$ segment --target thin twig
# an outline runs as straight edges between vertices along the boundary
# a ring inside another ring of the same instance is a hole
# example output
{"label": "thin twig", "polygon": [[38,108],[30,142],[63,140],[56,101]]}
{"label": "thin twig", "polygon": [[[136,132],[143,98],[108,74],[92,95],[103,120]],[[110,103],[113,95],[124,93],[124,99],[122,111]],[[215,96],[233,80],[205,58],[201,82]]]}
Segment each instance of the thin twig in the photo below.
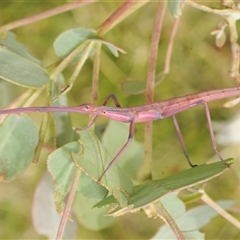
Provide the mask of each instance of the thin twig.
{"label": "thin twig", "polygon": [[160,200],[158,202],[154,204],[154,206],[157,212],[158,216],[159,217],[171,228],[178,240],[184,240],[186,239],[181,231],[174,220],[164,207]]}
{"label": "thin twig", "polygon": [[164,73],[167,74],[169,73],[170,67],[170,63],[173,47],[174,42],[176,35],[179,24],[181,18],[179,17],[176,19],[175,19],[172,30],[171,35],[170,37],[168,46],[166,54],[165,63]]}
{"label": "thin twig", "polygon": [[207,6],[196,3],[194,1],[190,0],[185,0],[184,3],[192,7],[206,12],[213,13],[218,15],[227,17],[230,16],[234,17],[235,19],[240,18],[240,11],[237,9],[222,9],[224,10],[218,9],[213,9]]}
{"label": "thin twig", "polygon": [[92,84],[92,104],[96,105],[97,104],[98,94],[99,79],[100,63],[100,58],[101,44],[100,42],[96,42],[95,45],[95,53],[93,65],[93,69]]}
{"label": "thin twig", "polygon": [[239,55],[240,49],[238,42],[237,44],[238,36],[238,35],[236,27],[236,21],[240,19],[240,10],[236,8],[235,7],[235,5],[233,1],[228,1],[229,7],[231,6],[235,9],[223,9],[224,10],[218,9],[213,9],[209,7],[193,2],[195,1],[190,0],[186,0],[185,3],[190,6],[197,9],[207,12],[216,14],[221,16],[228,21],[229,25],[230,33],[230,37],[232,56],[231,65],[230,76],[237,81],[240,82],[239,71],[239,67],[240,59]]}
{"label": "thin twig", "polygon": [[239,67],[240,59],[239,52],[240,52],[239,48],[239,44],[237,43],[238,39],[238,35],[236,27],[236,20],[231,17],[230,17],[225,20],[227,20],[229,24],[230,36],[231,48],[232,54],[231,67],[230,76],[234,79],[238,81],[239,84]]}
{"label": "thin twig", "polygon": [[98,31],[99,35],[103,35],[105,34],[114,27],[128,16],[144,5],[149,2],[149,0],[141,1],[132,0],[128,0],[114,12],[98,29]]}
{"label": "thin twig", "polygon": [[27,98],[25,103],[24,103],[23,107],[29,107],[40,95],[43,91],[45,88],[46,90],[46,86],[44,86],[42,87],[37,89]]}
{"label": "thin twig", "polygon": [[82,51],[86,48],[89,43],[89,41],[85,41],[85,42],[81,44],[77,47],[59,63],[58,64],[52,71],[50,74],[50,79],[53,80],[64,70],[73,59],[76,56]]}
{"label": "thin twig", "polygon": [[203,202],[204,202],[211,207],[219,214],[223,217],[229,222],[239,229],[240,229],[240,222],[226,211],[221,207],[214,201],[204,192],[204,193],[201,198]]}
{"label": "thin twig", "polygon": [[[96,42],[95,45],[95,52],[93,64],[93,68],[92,85],[92,100],[91,98],[92,104],[96,105],[97,104],[98,96],[99,78],[100,64],[100,60],[101,46],[102,46],[101,42]],[[95,116],[94,115],[90,115],[89,118],[89,122],[90,124],[93,120]],[[94,125],[93,126],[94,128]]]}
{"label": "thin twig", "polygon": [[74,197],[78,183],[81,172],[81,170],[80,168],[76,168],[75,176],[74,176],[70,191],[69,192],[66,203],[64,209],[64,210],[59,226],[56,238],[56,240],[58,240],[62,239],[63,232],[65,228],[68,218],[71,208]]}
{"label": "thin twig", "polygon": [[0,31],[3,30],[11,30],[16,28],[21,27],[25,25],[30,24],[37,21],[51,17],[70,10],[74,9],[78,7],[82,7],[82,6],[98,1],[96,0],[81,0],[83,1],[79,1],[66,4],[52,9],[47,11],[36,14],[32,16],[15,21],[2,26],[0,29]]}
{"label": "thin twig", "polygon": [[78,62],[73,72],[73,73],[68,81],[68,84],[66,88],[62,91],[61,90],[61,95],[67,93],[72,87],[84,64],[88,58],[93,47],[94,44],[95,43],[90,41],[88,44],[88,45],[84,50],[81,57]]}
{"label": "thin twig", "polygon": [[38,144],[35,150],[35,153],[34,158],[32,162],[35,164],[37,164],[42,150],[43,148],[44,143],[44,139],[46,135],[49,119],[49,114],[47,113],[43,115],[43,118],[42,118],[40,127],[39,132],[39,137]]}
{"label": "thin twig", "polygon": [[[153,35],[152,37],[150,51],[149,60],[148,73],[146,91],[146,103],[152,103],[154,99],[155,76],[156,64],[158,53],[158,47],[163,19],[166,7],[166,3],[164,2],[160,2],[159,5],[154,25]],[[145,145],[144,156],[143,173],[143,178],[151,176],[150,172],[150,165],[152,157],[152,122],[147,122],[145,125]]]}

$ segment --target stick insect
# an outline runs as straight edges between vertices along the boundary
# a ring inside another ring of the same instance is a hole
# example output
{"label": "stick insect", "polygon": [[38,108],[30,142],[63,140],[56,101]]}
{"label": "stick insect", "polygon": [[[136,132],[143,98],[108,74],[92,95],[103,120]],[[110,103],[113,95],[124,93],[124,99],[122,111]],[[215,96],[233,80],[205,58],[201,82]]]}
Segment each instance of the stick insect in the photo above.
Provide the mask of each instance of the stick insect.
{"label": "stick insect", "polygon": [[[182,148],[185,156],[190,166],[192,167],[197,166],[192,164],[188,155],[186,147],[175,115],[178,113],[198,105],[203,105],[204,107],[211,140],[214,151],[222,162],[226,164],[218,151],[214,136],[210,113],[207,102],[224,98],[240,95],[240,87],[236,87],[234,88],[230,88],[203,92],[170,99],[165,101],[155,102],[135,107],[125,108],[121,108],[120,104],[116,97],[112,94],[107,97],[102,106],[97,106],[90,104],[84,104],[79,106],[67,107],[69,106],[55,107],[31,107],[1,110],[0,115],[5,114],[35,112],[76,112],[82,114],[91,114],[95,116],[91,122],[84,128],[86,129],[94,124],[99,116],[104,116],[112,120],[129,123],[129,131],[128,138],[126,142],[117,153],[114,158],[110,161],[98,180],[99,183],[105,174],[132,141],[134,132],[134,127],[135,123],[142,122],[153,121],[166,118],[171,116]],[[106,106],[110,99],[112,99],[116,107]]]}

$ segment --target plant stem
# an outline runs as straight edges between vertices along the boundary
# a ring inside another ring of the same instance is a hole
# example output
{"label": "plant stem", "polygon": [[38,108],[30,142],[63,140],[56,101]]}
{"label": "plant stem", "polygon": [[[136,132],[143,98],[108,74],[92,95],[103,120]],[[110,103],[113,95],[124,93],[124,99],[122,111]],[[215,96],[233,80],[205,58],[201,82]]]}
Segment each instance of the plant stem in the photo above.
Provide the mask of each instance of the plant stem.
{"label": "plant stem", "polygon": [[76,56],[82,51],[87,48],[87,45],[89,45],[89,41],[86,41],[80,45],[76,48],[67,56],[54,68],[50,74],[50,79],[52,80],[56,78],[68,65],[74,58]]}
{"label": "plant stem", "polygon": [[105,34],[119,23],[131,14],[144,5],[149,2],[149,0],[141,1],[131,0],[127,0],[124,4],[119,7],[106,21],[98,28],[98,31],[99,35],[103,35]]}
{"label": "plant stem", "polygon": [[213,9],[207,6],[199,4],[200,3],[195,3],[194,1],[190,0],[185,0],[184,3],[196,9],[211,13],[217,14],[218,15],[227,17],[232,15],[233,13],[235,16],[239,16],[240,14],[239,10],[237,9]]}
{"label": "plant stem", "polygon": [[[150,51],[149,60],[148,73],[146,91],[146,103],[152,103],[154,99],[155,76],[156,65],[158,52],[158,47],[163,19],[166,7],[166,3],[164,2],[160,2],[159,5],[154,25],[153,35],[152,37]],[[143,178],[149,178],[150,175],[151,177],[151,172],[150,168],[152,157],[152,122],[147,122],[145,125],[145,135],[144,140],[145,138],[144,160],[143,166],[142,168]]]}
{"label": "plant stem", "polygon": [[228,17],[227,20],[229,25],[230,35],[231,48],[232,54],[231,65],[230,76],[234,79],[238,81],[238,85],[240,80],[239,75],[239,67],[240,59],[239,54],[240,50],[238,42],[238,35],[236,25],[236,21],[234,18],[230,17]]}
{"label": "plant stem", "polygon": [[[92,104],[97,105],[98,96],[99,78],[100,64],[100,60],[101,46],[102,46],[101,42],[96,42],[95,45],[95,53],[93,63],[93,68],[92,85],[92,100],[91,98]],[[93,121],[94,117],[94,115],[90,115],[89,118],[89,123],[91,123]],[[93,129],[95,125],[94,123],[91,127]]]}
{"label": "plant stem", "polygon": [[239,229],[240,229],[240,222],[226,211],[215,202],[204,192],[204,193],[201,198],[203,202],[204,202],[211,207],[224,218],[233,225]]}
{"label": "plant stem", "polygon": [[158,215],[171,229],[174,233],[178,240],[185,240],[185,238],[183,234],[179,228],[176,223],[171,216],[166,210],[161,202],[162,201],[157,201],[159,202],[154,203],[154,206]]}
{"label": "plant stem", "polygon": [[172,52],[174,42],[177,31],[179,24],[181,18],[179,17],[176,19],[175,19],[172,30],[168,46],[166,55],[165,62],[164,73],[167,74],[169,73],[170,69],[170,63]]}
{"label": "plant stem", "polygon": [[40,127],[39,132],[39,137],[38,144],[35,150],[35,154],[34,158],[32,162],[35,164],[37,164],[42,150],[43,149],[44,139],[46,135],[48,123],[49,121],[49,114],[47,113],[45,113],[42,118]]}
{"label": "plant stem", "polygon": [[30,24],[37,21],[48,18],[61,13],[74,9],[78,7],[82,7],[82,6],[98,1],[96,0],[91,0],[85,1],[87,0],[81,0],[83,1],[79,1],[66,4],[38,14],[36,14],[32,16],[15,21],[2,26],[0,29],[0,31],[3,30],[11,30],[25,25]]}
{"label": "plant stem", "polygon": [[68,85],[66,89],[66,91],[62,91],[61,94],[61,95],[69,91],[72,87],[83,66],[86,61],[88,58],[93,47],[94,43],[90,41],[87,45],[85,49],[83,50],[82,55],[75,68],[73,72],[73,73],[68,81]]}
{"label": "plant stem", "polygon": [[64,209],[63,213],[59,226],[56,238],[56,240],[60,240],[62,238],[63,232],[65,228],[71,208],[74,197],[78,183],[81,172],[81,169],[77,167],[76,170],[75,174],[67,199]]}
{"label": "plant stem", "polygon": [[98,94],[99,78],[100,64],[100,60],[101,44],[100,42],[96,42],[95,45],[95,53],[93,65],[93,69],[92,84],[92,104],[96,105],[97,104]]}

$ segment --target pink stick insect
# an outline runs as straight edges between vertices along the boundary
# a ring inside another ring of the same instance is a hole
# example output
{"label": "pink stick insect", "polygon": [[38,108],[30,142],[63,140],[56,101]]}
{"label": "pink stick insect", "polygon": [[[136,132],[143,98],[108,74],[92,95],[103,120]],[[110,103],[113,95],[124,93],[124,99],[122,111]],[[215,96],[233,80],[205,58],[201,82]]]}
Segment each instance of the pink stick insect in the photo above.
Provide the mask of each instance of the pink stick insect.
{"label": "pink stick insect", "polygon": [[[76,112],[82,114],[90,114],[95,115],[94,119],[88,124],[87,128],[94,124],[99,116],[104,116],[110,119],[131,124],[130,125],[128,138],[126,142],[107,166],[98,180],[99,183],[105,174],[132,141],[134,130],[134,124],[140,122],[154,121],[159,119],[163,119],[172,116],[173,118],[174,125],[184,153],[190,166],[194,167],[189,158],[179,126],[175,115],[178,113],[198,105],[203,105],[205,109],[205,112],[210,134],[212,145],[215,152],[223,163],[226,164],[217,149],[211,121],[210,113],[207,102],[224,98],[240,95],[240,87],[232,88],[209,91],[204,92],[171,99],[159,102],[152,102],[154,103],[128,108],[122,108],[114,94],[110,94],[101,107],[90,104],[85,104],[74,107],[33,107],[1,110],[0,114],[20,113],[27,112]],[[116,107],[105,106],[111,98],[116,106]]]}

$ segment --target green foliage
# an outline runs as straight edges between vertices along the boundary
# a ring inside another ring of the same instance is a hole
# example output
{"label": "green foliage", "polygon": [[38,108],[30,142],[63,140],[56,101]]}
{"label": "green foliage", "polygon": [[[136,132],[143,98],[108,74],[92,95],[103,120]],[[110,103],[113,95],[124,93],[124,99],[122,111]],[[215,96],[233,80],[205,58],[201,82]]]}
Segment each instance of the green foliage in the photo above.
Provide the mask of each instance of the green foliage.
{"label": "green foliage", "polygon": [[[106,164],[111,160],[107,155],[107,151],[102,145],[100,141],[89,131],[83,131],[81,134],[80,142],[83,146],[83,150],[82,154],[77,154],[74,152],[72,152],[72,156],[73,160],[77,166],[81,168],[84,173],[96,182],[97,182],[105,168]],[[132,193],[133,189],[131,181],[129,177],[119,168],[117,164],[114,164],[105,175],[101,181],[101,185],[105,187],[117,200],[120,206],[126,206],[128,202],[128,198]]]}
{"label": "green foliage", "polygon": [[72,180],[73,180],[76,169],[76,167],[71,158],[70,154],[75,152],[78,153],[81,151],[83,151],[80,147],[79,143],[77,142],[71,142],[59,148],[49,155],[48,160],[48,169],[51,174],[53,178],[54,185],[55,191],[55,202],[57,211],[61,213],[63,211],[64,207],[64,200],[70,189]]}
{"label": "green foliage", "polygon": [[96,38],[97,37],[97,33],[96,30],[90,29],[79,28],[77,29],[71,29],[66,31],[60,35],[58,37],[55,41],[53,45],[54,46],[54,50],[57,56],[61,57],[59,58],[64,58],[68,55],[76,48],[80,45],[87,40],[95,37]]}
{"label": "green foliage", "polygon": [[25,87],[38,88],[45,85],[49,82],[49,78],[46,71],[42,66],[41,61],[35,58],[28,53],[26,47],[15,40],[14,34],[10,32],[6,32],[6,36],[2,39],[0,39],[0,77],[9,82]]}
{"label": "green foliage", "polygon": [[180,17],[182,15],[181,4],[182,1],[180,0],[168,0],[168,7],[172,15],[176,18]]}
{"label": "green foliage", "polygon": [[81,194],[76,194],[75,202],[73,206],[73,209],[77,219],[78,223],[79,223],[84,226],[84,227],[93,231],[98,231],[102,230],[111,226],[115,223],[117,222],[117,218],[112,217],[110,216],[106,216],[108,209],[106,208],[97,208],[93,209],[92,207],[98,200],[99,199],[88,198],[90,197],[85,197]]}
{"label": "green foliage", "polygon": [[[48,238],[54,239],[58,228],[61,217],[56,211],[54,203],[54,189],[52,183],[51,175],[47,172],[45,172],[39,181],[35,189],[33,198],[32,211],[32,218],[33,224],[38,234],[41,235],[48,236]],[[76,222],[68,221],[65,232],[62,239],[72,238],[76,235],[77,227]]]}
{"label": "green foliage", "polygon": [[[211,221],[211,219],[217,216],[217,212],[210,207],[206,205],[201,206],[195,207],[187,211],[183,210],[181,214],[179,213],[173,217],[175,220],[179,228],[183,231],[184,235],[187,239],[204,239],[203,234],[193,229],[199,229]],[[170,227],[165,224],[159,230],[153,237],[152,239],[174,239],[174,234],[170,228]],[[172,209],[172,201],[176,204],[174,210],[182,207],[183,203],[172,194],[170,194],[163,198],[161,201],[166,203],[164,205],[170,213]],[[230,208],[236,201],[231,200],[221,201],[216,203],[224,209]]]}
{"label": "green foliage", "polygon": [[[142,208],[149,204],[153,203],[160,199],[164,196],[174,191],[178,191],[207,181],[221,174],[223,171],[227,169],[226,165],[222,164],[222,162],[218,162],[211,164],[198,166],[194,168],[183,171],[172,176],[166,178],[148,182],[148,183],[134,187],[133,194],[130,195],[128,202],[129,206],[127,212],[125,209],[124,213],[133,212]],[[109,204],[109,199],[105,199],[102,201],[95,205],[95,207],[102,207]],[[116,208],[112,214],[114,216],[122,215],[122,211],[120,208]],[[231,164],[232,160],[231,159],[226,161],[226,163]],[[118,203],[112,200],[111,204]],[[113,199],[111,196],[109,198]]]}
{"label": "green foliage", "polygon": [[[37,128],[35,123],[29,116],[25,115],[20,116],[15,114],[9,116],[4,122],[1,126],[0,131],[0,171],[1,181],[9,181],[14,179],[18,175],[26,170],[34,159],[34,151],[38,142],[38,133]],[[21,150],[24,149],[24,151]]]}
{"label": "green foliage", "polygon": [[[80,239],[157,239],[177,238],[194,239],[213,238],[224,238],[223,229],[217,224],[212,224],[211,219],[221,213],[231,224],[229,228],[240,228],[240,223],[224,210],[239,202],[227,201],[206,201],[207,193],[215,199],[240,198],[236,186],[239,179],[238,163],[237,158],[230,172],[221,161],[209,164],[205,164],[212,153],[208,133],[202,126],[206,124],[204,116],[195,112],[197,117],[188,116],[179,120],[193,163],[201,163],[197,167],[189,169],[183,161],[183,156],[178,153],[175,134],[167,121],[154,124],[153,133],[150,128],[143,129],[141,124],[135,126],[134,137],[131,143],[106,173],[99,182],[99,179],[107,165],[126,142],[129,134],[129,123],[121,123],[114,121],[104,122],[101,118],[89,129],[78,129],[87,126],[87,118],[78,114],[62,112],[53,112],[49,118],[40,117],[42,113],[32,113],[31,117],[24,114],[1,115],[0,136],[0,181],[13,181],[9,184],[1,183],[0,211],[0,239],[19,238],[23,239],[38,238],[42,235],[47,238]],[[19,20],[0,28],[0,97],[2,107],[11,108],[38,106],[64,106],[78,105],[89,102],[101,104],[106,96],[113,92],[118,96],[122,107],[129,107],[144,104],[145,98],[142,93],[147,94],[149,99],[153,99],[155,90],[157,100],[222,87],[228,71],[231,78],[239,81],[238,64],[239,60],[237,37],[226,41],[229,36],[224,29],[228,26],[231,34],[235,33],[238,10],[234,4],[223,10],[213,8],[190,1],[169,1],[168,3],[147,1],[103,2],[96,4],[89,2],[68,3],[64,5],[52,3],[52,7],[63,7],[44,12],[49,6],[41,2],[32,4],[27,3],[0,3],[1,11],[5,23],[13,21],[12,16]],[[216,24],[212,14],[202,15],[203,11],[224,16],[223,22],[213,31]],[[230,113],[220,109],[217,114],[213,111],[213,119],[229,117]],[[18,9],[27,9],[30,17],[23,21],[24,17]],[[223,157],[237,157],[237,152],[231,151]],[[223,53],[214,46],[214,39],[209,35],[210,30],[215,37],[216,46],[223,49]],[[188,7],[182,11],[184,4],[202,11],[195,11]],[[40,158],[39,164],[31,168],[31,162],[36,162]],[[24,219],[29,219],[20,225],[17,219]],[[227,236],[231,238],[236,237],[227,230]],[[46,20],[34,22],[40,16]],[[20,27],[14,34],[9,30]],[[158,218],[155,222],[146,217]],[[169,226],[164,225],[160,218],[167,222]],[[183,15],[179,29],[178,25],[181,15]],[[232,164],[234,160],[228,159],[227,163]],[[161,31],[160,42],[156,41]],[[56,237],[57,231],[61,231],[65,230]],[[15,203],[8,207],[10,200]],[[205,204],[198,205],[201,199]],[[13,211],[15,205],[20,209]],[[75,11],[66,13],[70,8]],[[66,225],[59,224],[61,219]],[[90,116],[89,124],[94,116]],[[35,229],[31,228],[31,220]],[[37,16],[37,11],[43,11]],[[192,205],[186,207],[190,201]]]}

